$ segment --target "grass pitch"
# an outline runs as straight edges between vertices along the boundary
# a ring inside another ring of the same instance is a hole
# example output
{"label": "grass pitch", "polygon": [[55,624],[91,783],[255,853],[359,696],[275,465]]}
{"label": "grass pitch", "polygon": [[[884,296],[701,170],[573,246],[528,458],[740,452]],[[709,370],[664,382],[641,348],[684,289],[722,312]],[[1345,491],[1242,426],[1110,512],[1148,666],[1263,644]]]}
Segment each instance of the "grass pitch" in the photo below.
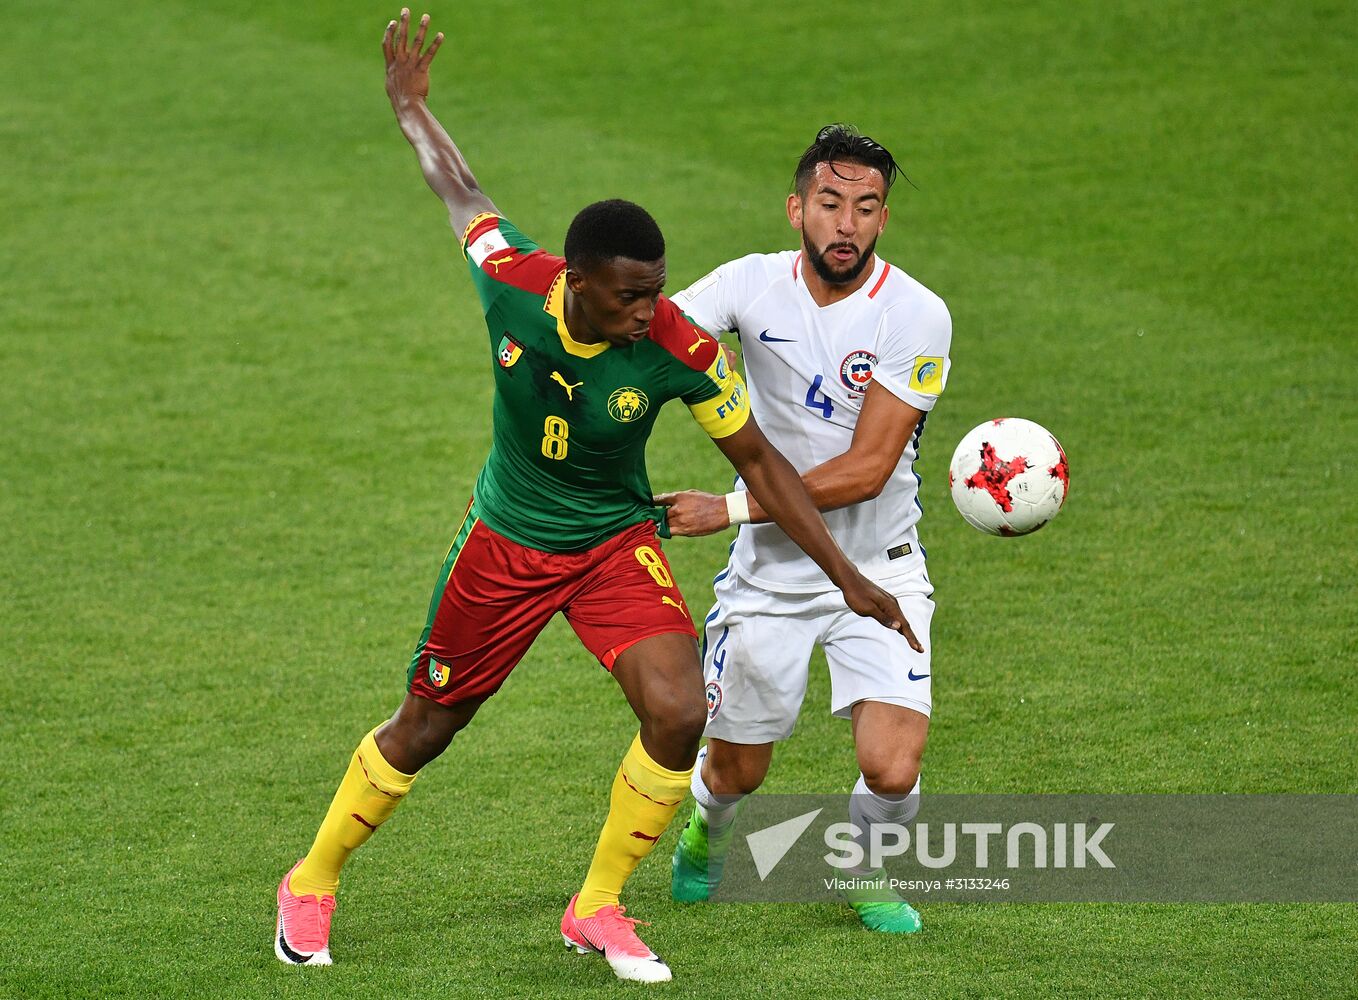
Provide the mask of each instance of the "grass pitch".
{"label": "grass pitch", "polygon": [[[0,994],[11,996],[614,996],[644,992],[561,950],[554,924],[584,871],[633,719],[614,687],[562,627],[554,628],[346,872],[330,970],[285,969],[270,954],[274,886],[309,840],[355,743],[395,706],[437,566],[488,445],[490,385],[481,316],[451,235],[387,109],[378,41],[392,10],[364,4],[74,3],[59,15],[10,17],[0,46],[0,656],[5,762],[0,783]],[[923,442],[923,535],[936,585],[936,713],[924,782],[936,792],[1354,792],[1358,516],[1349,446],[1358,435],[1354,15],[1343,3],[942,4],[861,6],[637,3],[435,5],[435,26],[451,36],[435,64],[432,103],[503,211],[547,246],[558,247],[573,211],[597,197],[628,196],[650,207],[667,233],[673,290],[730,256],[791,245],[781,207],[795,158],[821,123],[851,120],[892,147],[917,187],[898,186],[881,252],[944,296],[955,318],[954,375]],[[672,829],[630,885],[628,902],[676,973],[670,996],[1351,996],[1358,923],[1353,906],[924,906],[925,934],[910,940],[875,939],[834,906],[677,907],[667,900]],[[1020,541],[983,539],[950,510],[944,470],[954,444],[974,423],[1004,413],[1036,418],[1060,436],[1072,461],[1072,498],[1054,526]],[[817,672],[799,732],[776,756],[768,792],[847,790],[854,776],[848,728],[826,717],[827,685]],[[684,413],[668,413],[650,450],[654,487],[723,488],[729,472]],[[667,547],[692,605],[703,607],[726,537]]]}

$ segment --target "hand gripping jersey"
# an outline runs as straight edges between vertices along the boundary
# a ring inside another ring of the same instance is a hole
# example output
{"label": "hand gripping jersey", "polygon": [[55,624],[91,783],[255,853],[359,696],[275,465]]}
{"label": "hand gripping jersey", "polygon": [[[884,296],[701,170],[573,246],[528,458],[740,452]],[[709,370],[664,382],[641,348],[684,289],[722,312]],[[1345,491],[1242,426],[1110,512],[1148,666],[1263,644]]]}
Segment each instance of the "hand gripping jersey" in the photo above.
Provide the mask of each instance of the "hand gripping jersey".
{"label": "hand gripping jersey", "polygon": [[565,261],[542,250],[501,217],[485,213],[470,222],[462,242],[486,318],[495,382],[492,449],[474,487],[479,516],[492,530],[520,544],[554,553],[590,549],[644,519],[663,523],[663,512],[654,507],[643,453],[660,407],[673,397],[683,400],[709,435],[717,439],[738,431],[750,416],[743,380],[729,366],[718,343],[661,296],[647,338],[627,346],[577,343],[564,322]]}
{"label": "hand gripping jersey", "polygon": [[[870,278],[852,296],[822,308],[813,300],[800,275],[801,253],[790,251],[769,255],[751,255],[723,265],[674,297],[676,303],[706,329],[736,331],[740,339],[751,400],[767,438],[803,473],[848,450],[868,385],[873,382],[927,414],[944,388],[948,374],[951,319],[942,300],[908,275],[878,258]],[[915,525],[921,512],[917,492],[919,480],[913,469],[924,424],[923,418],[879,497],[823,514],[832,533],[848,557],[872,580],[889,585],[917,575],[929,590]],[[825,574],[774,524],[742,525],[730,560],[736,573],[757,586],[776,592],[806,593],[833,589]]]}

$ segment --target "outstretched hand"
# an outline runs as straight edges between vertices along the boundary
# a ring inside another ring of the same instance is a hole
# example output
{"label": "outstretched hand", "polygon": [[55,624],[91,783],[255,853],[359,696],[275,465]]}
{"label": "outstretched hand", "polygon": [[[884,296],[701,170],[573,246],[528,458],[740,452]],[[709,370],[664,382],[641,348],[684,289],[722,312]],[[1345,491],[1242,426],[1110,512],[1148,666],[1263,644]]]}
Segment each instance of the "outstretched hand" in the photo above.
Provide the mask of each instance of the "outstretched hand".
{"label": "outstretched hand", "polygon": [[386,63],[386,90],[394,105],[413,98],[421,100],[427,98],[429,90],[429,67],[444,38],[443,32],[437,33],[422,54],[421,52],[430,18],[428,14],[422,15],[414,39],[408,39],[409,32],[410,10],[403,7],[399,20],[390,21],[383,37],[382,45]]}
{"label": "outstretched hand", "polygon": [[873,618],[885,627],[901,633],[914,651],[921,653],[925,651],[894,597],[856,571],[853,580],[847,581],[841,588],[847,606],[858,615]]}
{"label": "outstretched hand", "polygon": [[675,536],[699,536],[711,534],[725,529],[730,526],[730,519],[724,496],[719,496],[695,490],[657,494],[653,499],[655,505],[668,508],[666,522],[671,534]]}

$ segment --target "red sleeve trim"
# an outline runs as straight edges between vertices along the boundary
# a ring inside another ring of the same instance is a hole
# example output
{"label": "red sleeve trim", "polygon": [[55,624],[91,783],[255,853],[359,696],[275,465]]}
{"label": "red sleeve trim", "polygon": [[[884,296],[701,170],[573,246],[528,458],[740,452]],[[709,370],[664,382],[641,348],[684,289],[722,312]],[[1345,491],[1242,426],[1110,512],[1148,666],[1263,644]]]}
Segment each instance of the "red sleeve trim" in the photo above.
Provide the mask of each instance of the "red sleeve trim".
{"label": "red sleeve trim", "polygon": [[463,234],[462,245],[464,249],[470,244],[472,240],[479,237],[489,231],[498,227],[501,218],[493,213],[482,213],[471,220]]}
{"label": "red sleeve trim", "polygon": [[504,218],[494,213],[481,213],[469,223],[464,234],[463,251],[472,265],[478,267],[490,279],[531,293],[546,296],[550,291],[556,277],[564,267],[563,259],[540,249],[528,250],[509,245],[499,228]]}
{"label": "red sleeve trim", "polygon": [[662,295],[658,301],[656,311],[651,324],[649,338],[686,366],[696,371],[705,371],[714,363],[721,348],[717,340],[687,317],[672,301]]}
{"label": "red sleeve trim", "polygon": [[566,264],[563,259],[540,249],[528,252],[512,247],[501,252],[489,255],[481,266],[481,270],[495,281],[535,294],[545,296],[549,293],[556,278]]}

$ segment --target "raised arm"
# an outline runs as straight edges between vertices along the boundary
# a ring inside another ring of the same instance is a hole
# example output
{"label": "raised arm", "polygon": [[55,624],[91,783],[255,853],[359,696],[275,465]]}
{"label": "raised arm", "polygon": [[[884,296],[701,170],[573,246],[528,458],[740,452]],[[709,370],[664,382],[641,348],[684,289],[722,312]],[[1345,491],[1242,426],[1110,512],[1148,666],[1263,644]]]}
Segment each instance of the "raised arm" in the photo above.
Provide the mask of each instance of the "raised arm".
{"label": "raised arm", "polygon": [[429,67],[444,38],[439,32],[421,54],[429,21],[429,14],[422,15],[414,39],[408,39],[410,10],[403,7],[399,20],[388,23],[382,44],[386,65],[386,89],[402,131],[416,152],[425,178],[430,187],[446,204],[451,227],[460,235],[478,214],[497,211],[490,199],[483,193],[460,151],[426,105],[429,88]]}

